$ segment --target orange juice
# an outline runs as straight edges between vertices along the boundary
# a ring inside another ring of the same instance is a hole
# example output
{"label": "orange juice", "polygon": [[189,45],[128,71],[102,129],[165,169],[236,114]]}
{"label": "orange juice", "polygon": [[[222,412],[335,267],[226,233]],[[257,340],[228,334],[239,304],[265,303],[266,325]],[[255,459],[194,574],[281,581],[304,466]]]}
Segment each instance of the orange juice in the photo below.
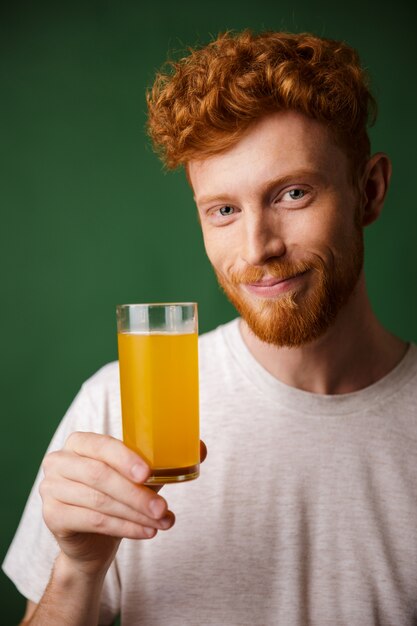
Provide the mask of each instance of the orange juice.
{"label": "orange juice", "polygon": [[119,362],[124,443],[139,454],[152,467],[152,478],[147,482],[176,482],[180,480],[187,480],[198,476],[200,452],[199,443],[198,352],[198,333],[178,334],[139,334],[122,332],[118,334]]}

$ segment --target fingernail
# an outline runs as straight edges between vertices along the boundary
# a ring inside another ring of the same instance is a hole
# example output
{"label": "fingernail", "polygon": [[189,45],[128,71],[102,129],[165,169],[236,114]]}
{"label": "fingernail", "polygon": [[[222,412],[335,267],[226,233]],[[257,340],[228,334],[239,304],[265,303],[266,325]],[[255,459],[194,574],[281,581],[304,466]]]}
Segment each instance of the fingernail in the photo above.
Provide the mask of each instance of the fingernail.
{"label": "fingernail", "polygon": [[170,516],[166,516],[160,520],[160,524],[162,529],[166,529],[170,527],[172,524],[172,520]]}
{"label": "fingernail", "polygon": [[144,527],[144,529],[143,529],[146,536],[150,538],[154,536],[156,533],[156,529],[148,527]]}
{"label": "fingernail", "polygon": [[163,513],[165,510],[165,504],[163,500],[159,498],[155,498],[153,499],[152,499],[149,505],[149,510],[150,508],[151,513],[155,518],[159,518]]}
{"label": "fingernail", "polygon": [[139,482],[144,481],[147,475],[147,471],[146,468],[142,465],[138,464],[135,464],[131,469],[131,473],[135,481]]}

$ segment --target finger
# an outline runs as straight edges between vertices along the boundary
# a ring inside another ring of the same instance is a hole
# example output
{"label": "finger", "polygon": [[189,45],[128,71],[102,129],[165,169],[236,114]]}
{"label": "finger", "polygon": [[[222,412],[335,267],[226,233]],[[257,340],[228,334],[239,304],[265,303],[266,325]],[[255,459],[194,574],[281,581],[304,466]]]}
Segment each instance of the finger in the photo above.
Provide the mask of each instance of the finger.
{"label": "finger", "polygon": [[160,519],[154,519],[139,511],[114,499],[107,494],[80,483],[60,478],[62,479],[50,479],[42,489],[44,501],[47,498],[57,501],[61,503],[97,511],[109,516],[116,517],[144,526],[164,530],[168,529],[174,524],[175,520],[174,514],[168,510]]}
{"label": "finger", "polygon": [[112,467],[127,478],[136,482],[144,482],[149,476],[150,472],[150,468],[140,456],[131,450],[121,441],[108,435],[82,432],[74,432],[68,438],[65,444],[64,449],[75,453],[81,456],[96,459],[103,462]]}
{"label": "finger", "polygon": [[53,534],[59,539],[67,539],[76,533],[89,533],[106,535],[118,538],[143,539],[148,539],[153,537],[157,534],[157,529],[147,527],[137,523],[108,515],[91,509],[66,504],[54,501],[53,506],[45,505],[43,511],[45,522]]}
{"label": "finger", "polygon": [[[200,462],[203,463],[207,456],[207,448],[204,442],[200,440]],[[164,484],[154,484],[150,485],[146,486],[157,494],[160,490],[164,485]]]}
{"label": "finger", "polygon": [[[168,507],[166,500],[144,485],[136,484],[126,478],[104,462],[95,459],[83,457],[68,451],[53,452],[45,458],[43,463],[46,479],[51,480],[64,478],[68,481],[74,482],[76,487],[80,484],[88,487],[109,497],[114,500],[131,508],[153,519],[160,519],[165,515]],[[48,482],[42,488],[47,490]]]}
{"label": "finger", "polygon": [[203,463],[207,456],[207,448],[205,444],[201,439],[200,441],[200,462]]}

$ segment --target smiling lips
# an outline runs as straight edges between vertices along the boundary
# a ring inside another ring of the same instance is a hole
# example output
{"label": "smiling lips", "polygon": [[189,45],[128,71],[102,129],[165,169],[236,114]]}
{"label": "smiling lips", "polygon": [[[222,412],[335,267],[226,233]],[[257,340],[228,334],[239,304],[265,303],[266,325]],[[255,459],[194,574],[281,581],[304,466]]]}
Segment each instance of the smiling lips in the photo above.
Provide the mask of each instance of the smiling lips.
{"label": "smiling lips", "polygon": [[286,278],[280,278],[268,277],[254,283],[244,284],[244,288],[255,295],[266,297],[273,297],[284,293],[294,287],[295,283],[307,272],[302,272]]}

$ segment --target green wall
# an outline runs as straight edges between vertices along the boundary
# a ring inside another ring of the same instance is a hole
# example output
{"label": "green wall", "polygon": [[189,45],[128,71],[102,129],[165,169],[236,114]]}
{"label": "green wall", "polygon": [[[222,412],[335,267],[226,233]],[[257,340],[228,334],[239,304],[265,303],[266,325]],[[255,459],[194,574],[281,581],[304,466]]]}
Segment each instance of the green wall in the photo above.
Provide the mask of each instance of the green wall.
{"label": "green wall", "polygon": [[[202,332],[233,317],[234,312],[221,295],[205,256],[190,191],[181,173],[165,174],[146,141],[144,91],[169,51],[199,42],[203,43],[220,30],[245,28],[306,31],[345,40],[357,47],[366,66],[370,69],[381,113],[372,135],[374,151],[385,150],[392,156],[394,167],[392,186],[383,217],[367,231],[369,288],[376,311],[388,327],[405,339],[417,341],[416,304],[416,237],[417,213],[415,199],[416,92],[415,69],[416,60],[415,13],[412,2],[351,2],[340,10],[336,2],[211,0],[206,3],[127,0],[31,2],[16,1],[0,4],[0,147],[2,345],[1,374],[2,413],[1,426],[1,559],[11,539],[43,452],[57,424],[83,380],[116,355],[114,308],[118,302],[164,300],[198,300]],[[17,623],[24,603],[5,576],[0,574],[1,624]]]}

